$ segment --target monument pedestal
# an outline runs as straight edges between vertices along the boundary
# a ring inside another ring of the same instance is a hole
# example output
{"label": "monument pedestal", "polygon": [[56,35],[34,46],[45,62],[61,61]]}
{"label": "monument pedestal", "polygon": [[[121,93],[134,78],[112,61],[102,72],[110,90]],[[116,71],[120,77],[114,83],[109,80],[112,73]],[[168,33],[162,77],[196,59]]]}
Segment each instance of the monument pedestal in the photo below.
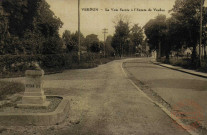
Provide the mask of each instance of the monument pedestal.
{"label": "monument pedestal", "polygon": [[48,107],[50,103],[48,102],[50,101],[46,101],[46,96],[44,94],[43,85],[43,81],[42,79],[44,75],[44,71],[42,70],[27,70],[25,74],[26,75],[25,84],[25,90],[24,94],[22,98],[22,103],[17,105],[19,107]]}

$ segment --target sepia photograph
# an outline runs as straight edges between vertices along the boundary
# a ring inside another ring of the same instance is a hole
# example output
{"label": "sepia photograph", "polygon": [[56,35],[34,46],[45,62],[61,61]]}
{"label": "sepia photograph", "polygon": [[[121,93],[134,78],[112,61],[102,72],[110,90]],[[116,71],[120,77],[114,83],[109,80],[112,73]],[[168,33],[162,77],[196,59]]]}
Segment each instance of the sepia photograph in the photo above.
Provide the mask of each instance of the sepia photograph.
{"label": "sepia photograph", "polygon": [[201,0],[0,0],[0,135],[207,135],[207,8],[207,0]]}

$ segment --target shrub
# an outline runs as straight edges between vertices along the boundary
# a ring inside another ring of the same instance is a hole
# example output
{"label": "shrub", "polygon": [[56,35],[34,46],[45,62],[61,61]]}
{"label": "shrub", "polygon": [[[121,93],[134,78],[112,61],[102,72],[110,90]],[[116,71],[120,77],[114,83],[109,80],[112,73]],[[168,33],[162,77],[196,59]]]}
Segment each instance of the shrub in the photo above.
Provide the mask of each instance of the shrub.
{"label": "shrub", "polygon": [[52,69],[50,68],[57,69],[63,69],[65,65],[64,63],[65,59],[65,58],[64,54],[55,54],[51,55],[45,55],[41,57],[41,67],[44,69]]}

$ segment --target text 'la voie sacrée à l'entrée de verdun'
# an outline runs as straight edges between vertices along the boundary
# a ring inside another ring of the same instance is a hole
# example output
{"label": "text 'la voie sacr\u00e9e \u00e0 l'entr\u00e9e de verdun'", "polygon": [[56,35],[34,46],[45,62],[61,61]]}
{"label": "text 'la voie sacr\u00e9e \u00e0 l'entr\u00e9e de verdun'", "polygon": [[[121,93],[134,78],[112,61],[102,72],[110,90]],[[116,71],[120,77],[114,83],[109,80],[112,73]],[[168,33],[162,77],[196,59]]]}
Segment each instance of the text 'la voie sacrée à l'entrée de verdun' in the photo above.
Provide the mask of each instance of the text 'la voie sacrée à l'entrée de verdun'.
{"label": "text 'la voie sacr\u00e9e \u00e0 l'entr\u00e9e de verdun'", "polygon": [[166,9],[158,8],[81,8],[82,11],[97,11],[95,12],[100,11],[108,11],[106,12],[112,11],[116,12],[117,11],[128,12],[132,11],[133,12],[144,12],[151,11],[160,12],[164,12],[165,10]]}

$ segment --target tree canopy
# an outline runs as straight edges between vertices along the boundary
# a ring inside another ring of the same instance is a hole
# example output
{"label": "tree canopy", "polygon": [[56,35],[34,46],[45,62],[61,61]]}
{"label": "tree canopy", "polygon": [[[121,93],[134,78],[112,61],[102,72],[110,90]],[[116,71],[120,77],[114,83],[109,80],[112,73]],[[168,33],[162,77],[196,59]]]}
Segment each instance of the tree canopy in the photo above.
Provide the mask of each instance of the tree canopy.
{"label": "tree canopy", "polygon": [[[4,14],[7,14],[8,26],[4,35],[6,35],[6,33],[10,33],[9,34],[6,39],[0,38],[1,42],[0,42],[3,49],[2,53],[0,54],[8,54],[6,53],[15,54],[34,54],[41,53],[48,54],[54,51],[58,54],[62,45],[61,40],[59,36],[59,28],[61,28],[63,24],[59,18],[55,16],[53,12],[50,9],[50,7],[48,3],[44,0],[37,0],[33,1],[27,0],[2,0],[0,4],[3,8]],[[54,39],[58,40],[54,46],[59,46],[54,48],[50,43],[50,39]],[[0,21],[0,26],[3,25],[4,21]],[[49,52],[45,52],[46,49]]]}
{"label": "tree canopy", "polygon": [[[195,61],[197,55],[196,52],[196,48],[199,42],[200,24],[200,15],[201,9],[200,11],[201,1],[199,0],[176,0],[174,5],[170,12],[172,16],[170,18],[162,17],[162,15],[158,15],[155,19],[151,19],[145,26],[145,33],[147,37],[147,40],[150,45],[151,49],[155,49],[158,48],[158,43],[161,42],[162,52],[163,53],[165,53],[166,57],[168,56],[171,50],[179,51],[182,48],[192,47],[193,49],[192,58],[192,62],[196,62]],[[202,33],[203,37],[203,42],[204,44],[206,38],[205,34],[207,21],[206,10],[207,12],[206,7],[203,7],[203,29]]]}
{"label": "tree canopy", "polygon": [[137,24],[134,24],[134,25],[131,30],[131,37],[130,35],[131,41],[133,45],[131,49],[133,53],[136,52],[136,48],[140,45],[143,45],[144,35],[143,29]]}
{"label": "tree canopy", "polygon": [[[66,50],[67,48],[66,52],[73,52],[71,51],[76,52],[78,51],[78,32],[76,31],[75,33],[71,33],[69,30],[65,30],[62,36],[63,41],[66,46]],[[84,45],[84,41],[85,39],[82,33],[80,33],[81,43],[82,48]]]}
{"label": "tree canopy", "polygon": [[[93,53],[93,50],[99,50],[100,48],[99,47],[99,42],[98,35],[92,34],[88,34],[90,35],[87,35],[84,41],[84,45],[87,49],[88,52],[92,51]],[[94,49],[95,47],[96,49]],[[98,47],[99,49],[97,49]]]}
{"label": "tree canopy", "polygon": [[144,26],[146,37],[147,35],[147,40],[150,46],[151,50],[158,50],[159,46],[160,43],[163,48],[166,44],[165,45],[166,37],[167,27],[166,20],[166,16],[164,15],[159,15],[153,19],[149,20],[149,22]]}
{"label": "tree canopy", "polygon": [[123,53],[126,43],[127,38],[129,38],[130,31],[129,24],[128,22],[124,22],[121,18],[117,24],[116,23],[115,29],[115,33],[112,39],[112,46],[115,50],[117,54],[118,53],[120,57],[124,54]]}

